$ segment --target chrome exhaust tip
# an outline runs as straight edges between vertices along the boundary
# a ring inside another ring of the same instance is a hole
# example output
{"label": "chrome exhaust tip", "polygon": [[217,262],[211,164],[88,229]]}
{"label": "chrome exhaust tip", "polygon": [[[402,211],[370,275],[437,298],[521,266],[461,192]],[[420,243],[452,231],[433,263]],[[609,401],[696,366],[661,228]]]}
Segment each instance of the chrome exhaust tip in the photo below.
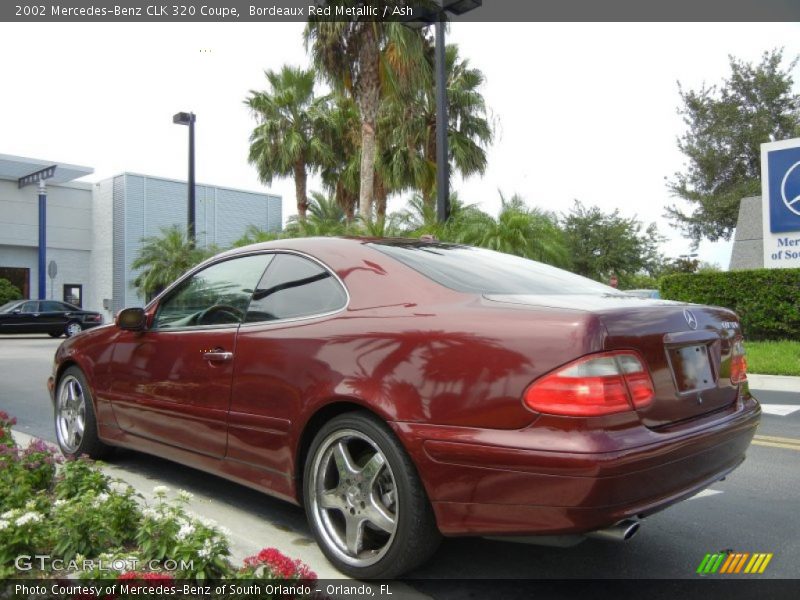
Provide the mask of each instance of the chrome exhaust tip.
{"label": "chrome exhaust tip", "polygon": [[585,535],[591,538],[602,539],[619,542],[624,542],[630,540],[638,531],[640,527],[640,522],[633,519],[626,519],[615,524],[610,527],[586,533]]}

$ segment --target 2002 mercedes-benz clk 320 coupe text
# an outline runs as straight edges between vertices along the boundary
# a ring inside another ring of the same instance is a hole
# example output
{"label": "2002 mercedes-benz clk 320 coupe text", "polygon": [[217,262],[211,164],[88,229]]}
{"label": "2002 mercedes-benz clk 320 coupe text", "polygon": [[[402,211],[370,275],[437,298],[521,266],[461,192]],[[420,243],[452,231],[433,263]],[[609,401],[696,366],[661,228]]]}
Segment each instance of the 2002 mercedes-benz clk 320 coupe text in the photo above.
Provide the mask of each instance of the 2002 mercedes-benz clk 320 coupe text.
{"label": "2002 mercedes-benz clk 320 coupe text", "polygon": [[760,407],[748,390],[739,319],[727,309],[638,298],[550,266],[486,250],[429,240],[285,239],[221,253],[189,272],[144,308],[123,309],[113,324],[76,335],[58,348],[51,380],[57,437],[64,454],[98,456],[111,446],[130,447],[202,469],[305,506],[314,534],[327,557],[340,571],[356,577],[392,577],[415,567],[433,553],[441,535],[558,536],[591,532],[626,537],[635,531],[638,519],[694,494],[728,474],[742,462],[760,417]]}

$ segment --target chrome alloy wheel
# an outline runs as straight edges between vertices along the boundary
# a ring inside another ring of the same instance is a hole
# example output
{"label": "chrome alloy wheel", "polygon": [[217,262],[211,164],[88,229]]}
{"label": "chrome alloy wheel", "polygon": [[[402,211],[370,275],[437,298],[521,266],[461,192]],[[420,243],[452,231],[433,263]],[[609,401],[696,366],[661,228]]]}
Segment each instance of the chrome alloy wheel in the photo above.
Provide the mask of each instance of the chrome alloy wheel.
{"label": "chrome alloy wheel", "polygon": [[72,337],[84,331],[81,324],[77,322],[72,322],[67,325],[66,329],[66,333],[67,337]]}
{"label": "chrome alloy wheel", "polygon": [[60,446],[67,454],[75,453],[78,449],[84,436],[86,417],[86,400],[82,386],[79,380],[73,375],[67,375],[60,381],[57,399],[56,414],[56,430]]}
{"label": "chrome alloy wheel", "polygon": [[366,567],[379,561],[390,548],[396,532],[399,510],[396,481],[389,464],[376,443],[363,433],[352,429],[343,429],[332,432],[321,444],[314,457],[311,486],[311,515],[326,544],[343,562],[358,567]]}

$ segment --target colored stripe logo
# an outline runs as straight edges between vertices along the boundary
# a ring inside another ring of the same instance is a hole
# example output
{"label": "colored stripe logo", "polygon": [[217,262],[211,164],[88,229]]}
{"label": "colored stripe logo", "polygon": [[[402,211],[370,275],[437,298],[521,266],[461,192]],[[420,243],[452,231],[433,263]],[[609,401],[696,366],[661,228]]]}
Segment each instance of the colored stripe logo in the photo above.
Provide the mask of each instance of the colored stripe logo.
{"label": "colored stripe logo", "polygon": [[700,575],[715,574],[759,574],[764,573],[773,556],[773,553],[756,553],[720,552],[721,553],[706,554],[695,572]]}

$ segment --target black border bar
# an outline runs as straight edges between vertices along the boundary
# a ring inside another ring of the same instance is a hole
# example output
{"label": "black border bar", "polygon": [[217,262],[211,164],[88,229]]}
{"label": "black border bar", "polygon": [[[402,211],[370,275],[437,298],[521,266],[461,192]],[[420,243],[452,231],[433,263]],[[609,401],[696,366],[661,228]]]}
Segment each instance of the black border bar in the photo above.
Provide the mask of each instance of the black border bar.
{"label": "black border bar", "polygon": [[[461,22],[800,22],[800,0],[484,0],[481,7],[454,18]],[[0,21],[7,22],[302,22],[308,21],[310,8],[326,2],[319,0],[170,0],[161,3],[156,0],[1,0],[0,5]],[[357,18],[380,21],[406,21],[429,11],[430,0],[364,0],[350,3],[364,6]],[[392,8],[396,6],[412,10],[392,16]],[[349,20],[353,18],[333,15],[328,18],[335,20]]]}

